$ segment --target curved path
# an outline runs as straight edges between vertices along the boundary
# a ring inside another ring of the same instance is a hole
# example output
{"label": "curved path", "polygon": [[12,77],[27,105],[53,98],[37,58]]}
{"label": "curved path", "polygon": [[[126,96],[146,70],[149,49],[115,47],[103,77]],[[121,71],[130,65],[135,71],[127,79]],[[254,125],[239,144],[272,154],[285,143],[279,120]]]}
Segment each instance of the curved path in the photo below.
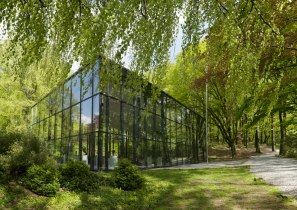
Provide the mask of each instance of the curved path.
{"label": "curved path", "polygon": [[292,196],[297,197],[297,159],[292,159],[275,157],[275,153],[263,154],[265,155],[253,156],[247,160],[225,161],[215,162],[195,164],[177,166],[168,168],[169,169],[182,169],[205,168],[230,167],[245,166],[250,166],[250,171],[258,177],[262,178],[267,182],[279,188],[283,195],[288,196]]}

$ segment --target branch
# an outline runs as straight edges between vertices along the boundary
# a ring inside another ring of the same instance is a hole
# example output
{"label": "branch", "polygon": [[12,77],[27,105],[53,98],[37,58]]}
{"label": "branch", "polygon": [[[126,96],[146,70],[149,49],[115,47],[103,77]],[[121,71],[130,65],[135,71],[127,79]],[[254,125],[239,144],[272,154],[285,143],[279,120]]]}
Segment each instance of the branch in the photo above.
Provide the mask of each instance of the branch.
{"label": "branch", "polygon": [[277,35],[279,35],[273,28],[264,18],[259,10],[255,5],[254,7],[258,14],[260,18],[264,23],[266,25],[270,28],[271,28],[272,32]]}
{"label": "branch", "polygon": [[44,0],[39,0],[39,2],[42,8],[46,7],[44,2],[42,1]]}

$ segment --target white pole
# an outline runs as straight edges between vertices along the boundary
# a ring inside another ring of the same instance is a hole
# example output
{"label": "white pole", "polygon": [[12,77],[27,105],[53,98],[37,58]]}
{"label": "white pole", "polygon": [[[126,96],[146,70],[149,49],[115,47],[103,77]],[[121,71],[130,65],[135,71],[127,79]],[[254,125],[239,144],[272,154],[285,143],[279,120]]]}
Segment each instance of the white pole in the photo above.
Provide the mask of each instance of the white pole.
{"label": "white pole", "polygon": [[208,82],[207,75],[208,77],[207,72],[208,68],[206,65],[206,85],[205,100],[205,105],[206,103],[205,110],[205,130],[206,128],[205,132],[206,150],[206,161],[208,165]]}

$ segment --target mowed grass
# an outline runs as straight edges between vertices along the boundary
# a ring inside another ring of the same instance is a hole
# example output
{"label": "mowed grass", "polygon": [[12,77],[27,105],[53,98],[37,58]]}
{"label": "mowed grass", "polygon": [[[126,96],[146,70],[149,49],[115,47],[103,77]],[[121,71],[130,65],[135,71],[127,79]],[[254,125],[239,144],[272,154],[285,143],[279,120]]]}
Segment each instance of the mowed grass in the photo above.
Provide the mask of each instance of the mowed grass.
{"label": "mowed grass", "polygon": [[50,198],[36,195],[25,189],[17,185],[11,184],[4,184],[0,185],[0,209],[105,209],[206,209],[296,209],[297,205],[294,199],[281,196],[278,190],[274,187],[265,183],[262,179],[257,179],[249,173],[249,167],[242,167],[238,168],[195,169],[189,170],[166,170],[162,169],[158,170],[143,171],[142,173],[148,182],[143,189],[132,192],[128,192],[110,187],[102,187],[95,193],[90,194],[65,191],[61,191],[54,197]]}

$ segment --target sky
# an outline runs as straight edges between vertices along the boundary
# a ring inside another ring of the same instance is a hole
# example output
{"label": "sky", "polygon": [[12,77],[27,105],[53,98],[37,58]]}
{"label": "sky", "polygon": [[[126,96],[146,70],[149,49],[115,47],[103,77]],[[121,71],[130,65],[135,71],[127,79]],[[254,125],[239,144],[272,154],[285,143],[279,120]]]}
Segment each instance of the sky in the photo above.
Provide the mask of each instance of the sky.
{"label": "sky", "polygon": [[[183,33],[180,24],[176,38],[173,45],[170,49],[169,51],[170,55],[170,61],[173,62],[175,61],[175,58],[178,53],[181,52],[182,48],[182,39]],[[130,58],[129,54],[125,56],[124,56],[123,60],[124,64],[125,67],[129,69],[130,63]],[[71,71],[73,72],[77,71],[80,67],[80,62],[76,61],[74,61],[72,67],[71,66]]]}
{"label": "sky", "polygon": [[[170,60],[172,63],[173,61],[174,63],[176,55],[182,51],[182,40],[183,34],[181,25],[184,24],[185,20],[184,17],[180,11],[179,19],[178,32],[173,45],[169,50]],[[130,65],[131,58],[128,52],[126,56],[123,57],[124,67],[125,67],[129,69]],[[74,61],[72,67],[71,66],[71,71],[73,72],[77,71],[80,67],[80,62],[76,61]]]}

